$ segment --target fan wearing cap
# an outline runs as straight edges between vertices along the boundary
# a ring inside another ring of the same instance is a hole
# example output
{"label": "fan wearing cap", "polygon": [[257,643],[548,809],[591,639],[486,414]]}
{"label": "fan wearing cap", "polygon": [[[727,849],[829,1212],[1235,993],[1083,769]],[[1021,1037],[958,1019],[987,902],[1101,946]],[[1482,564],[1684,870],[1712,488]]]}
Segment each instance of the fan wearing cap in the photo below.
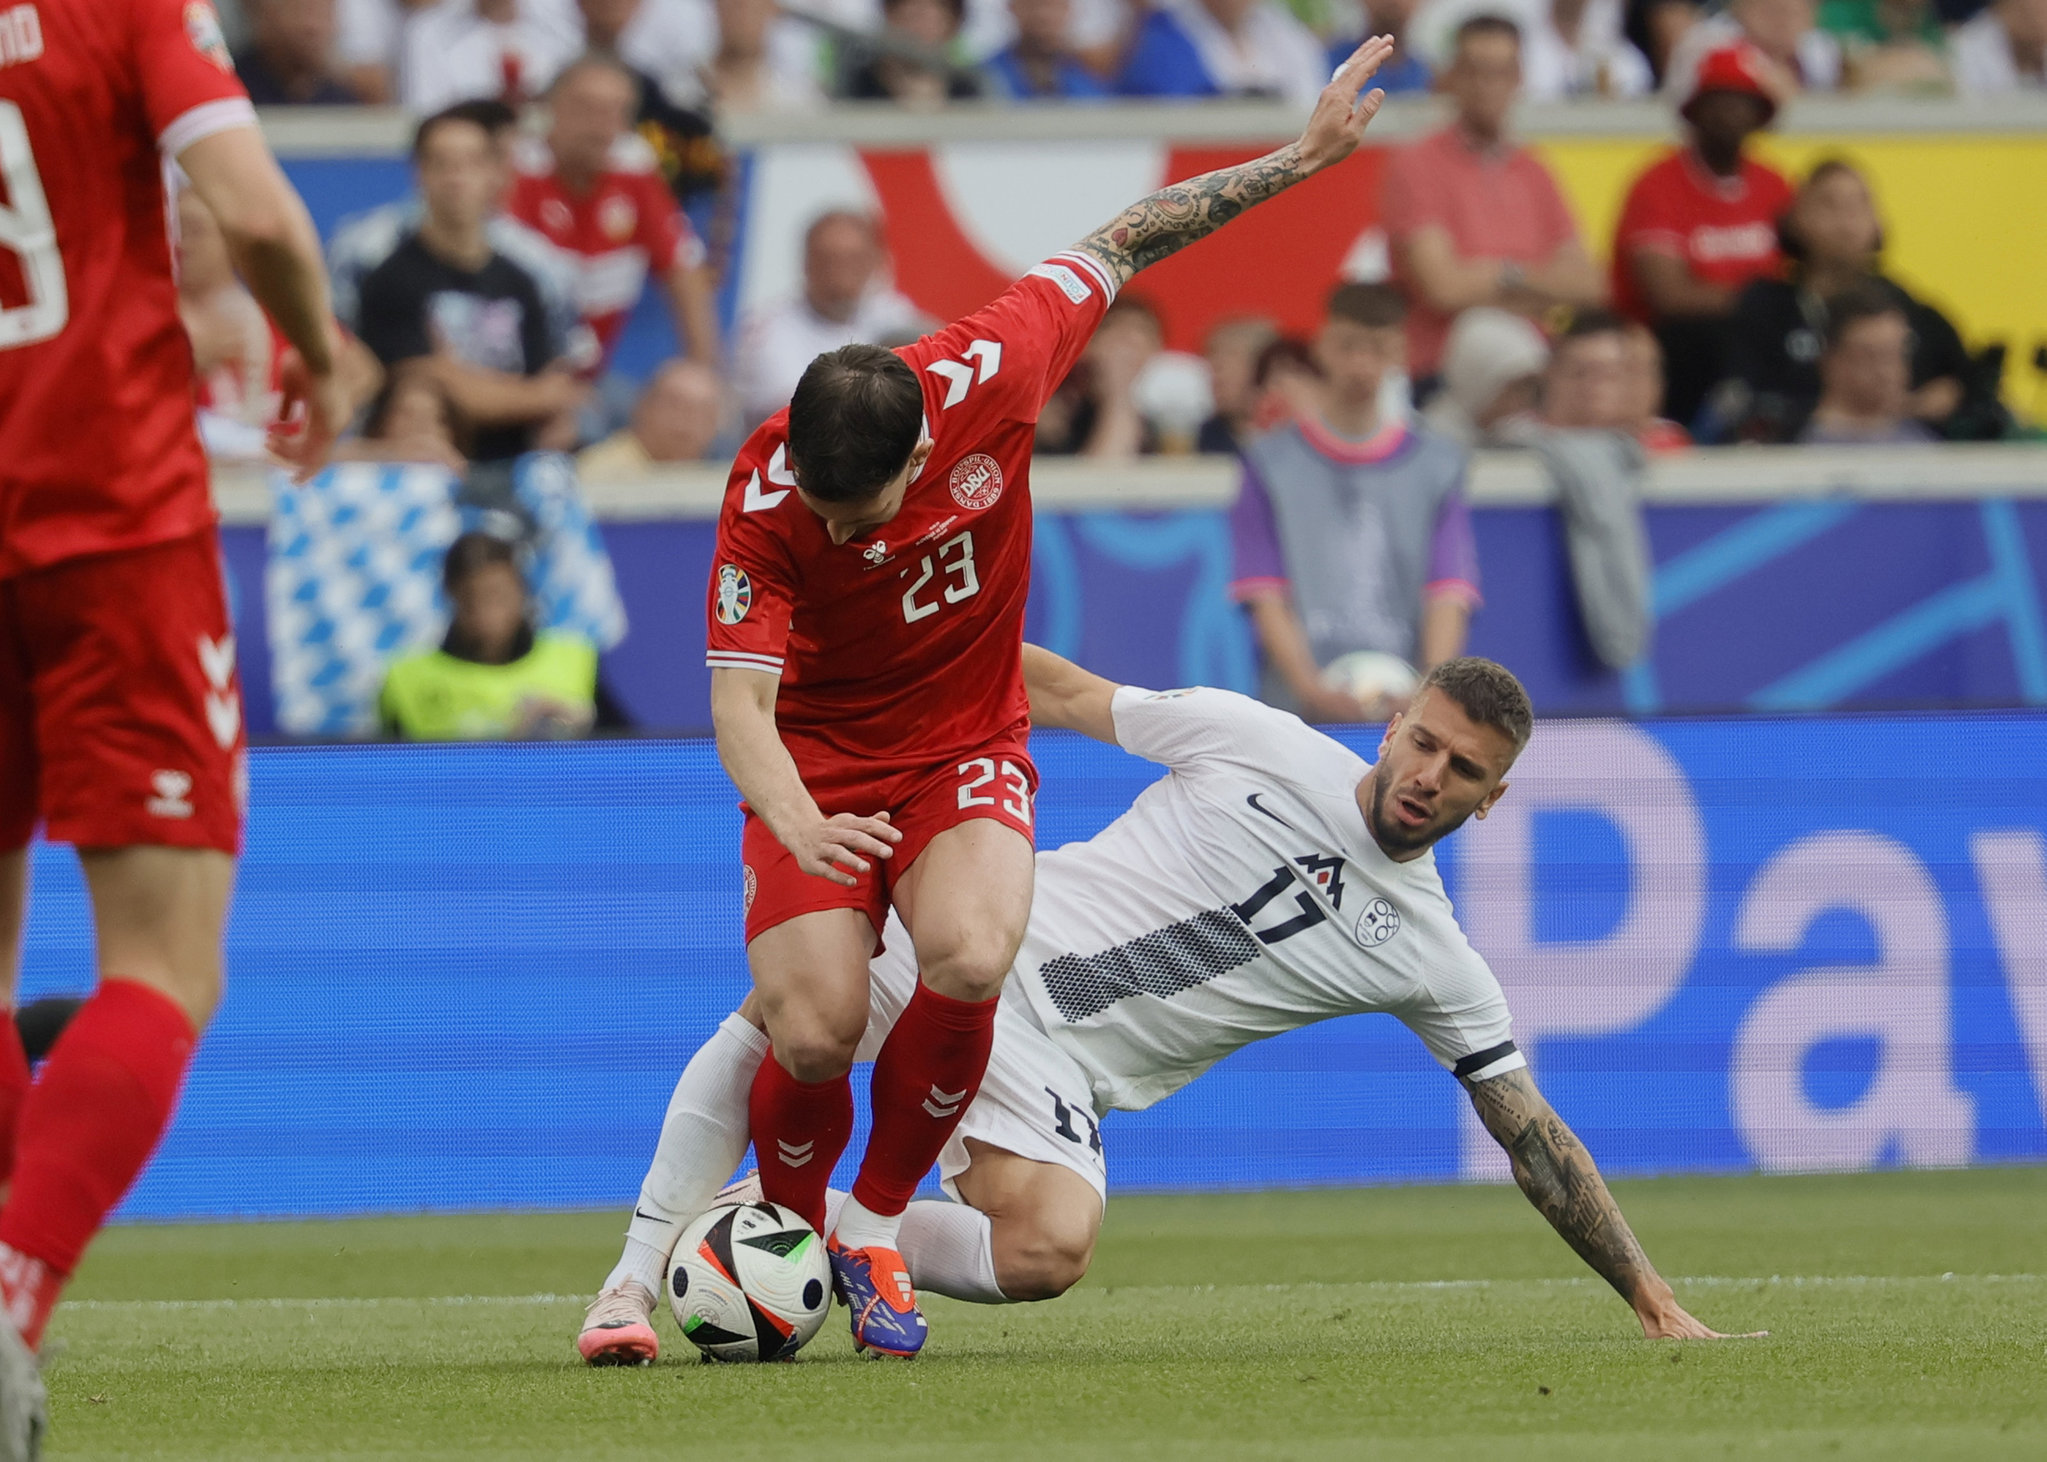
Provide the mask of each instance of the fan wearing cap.
{"label": "fan wearing cap", "polygon": [[1680,111],[1688,132],[1687,143],[1647,169],[1630,188],[1618,223],[1613,254],[1614,298],[1620,309],[1655,330],[1669,366],[1664,415],[1689,423],[1722,372],[1725,323],[1743,284],[1777,270],[1781,263],[1776,222],[1793,201],[1794,188],[1782,174],[1746,154],[1747,140],[1770,123],[1789,82],[1755,47],[1739,42],[1706,55]]}

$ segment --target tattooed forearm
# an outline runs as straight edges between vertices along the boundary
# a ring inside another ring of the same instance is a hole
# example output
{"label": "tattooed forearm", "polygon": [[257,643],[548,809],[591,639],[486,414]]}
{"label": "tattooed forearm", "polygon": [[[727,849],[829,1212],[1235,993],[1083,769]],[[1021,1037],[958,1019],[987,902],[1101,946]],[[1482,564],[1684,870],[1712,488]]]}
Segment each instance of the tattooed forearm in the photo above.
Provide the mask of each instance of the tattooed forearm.
{"label": "tattooed forearm", "polygon": [[1585,1149],[1539,1093],[1525,1069],[1465,1085],[1484,1126],[1509,1154],[1515,1179],[1533,1205],[1585,1261],[1633,1305],[1642,1295],[1646,1284],[1662,1284]]}
{"label": "tattooed forearm", "polygon": [[1125,209],[1118,217],[1080,242],[1076,247],[1101,262],[1119,286],[1132,275],[1223,227],[1245,211],[1309,176],[1300,143],[1291,143],[1269,155],[1241,165],[1221,169],[1164,188]]}

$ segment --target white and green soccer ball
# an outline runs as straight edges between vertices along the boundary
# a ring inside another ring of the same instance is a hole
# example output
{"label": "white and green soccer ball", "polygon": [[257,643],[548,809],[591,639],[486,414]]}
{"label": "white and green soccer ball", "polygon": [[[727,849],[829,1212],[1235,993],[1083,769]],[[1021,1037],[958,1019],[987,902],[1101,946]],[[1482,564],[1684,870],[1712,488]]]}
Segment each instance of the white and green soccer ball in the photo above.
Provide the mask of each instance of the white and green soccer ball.
{"label": "white and green soccer ball", "polygon": [[730,1362],[776,1361],[791,1357],[818,1332],[829,1311],[832,1294],[831,1272],[823,1240],[794,1212],[771,1202],[720,1205],[703,1213],[684,1230],[671,1261],[667,1283],[669,1305],[682,1332],[709,1359]]}

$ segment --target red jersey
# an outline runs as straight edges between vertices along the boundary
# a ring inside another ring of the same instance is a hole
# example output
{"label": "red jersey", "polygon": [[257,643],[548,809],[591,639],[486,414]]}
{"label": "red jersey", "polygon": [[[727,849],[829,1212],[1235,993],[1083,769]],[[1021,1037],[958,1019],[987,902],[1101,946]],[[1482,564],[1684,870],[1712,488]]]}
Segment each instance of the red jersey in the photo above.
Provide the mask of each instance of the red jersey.
{"label": "red jersey", "polygon": [[207,0],[0,0],[0,444],[0,578],[78,556],[150,545],[199,531],[214,522],[207,467],[194,426],[194,363],[176,306],[163,177],[163,161],[212,133],[256,122]]}
{"label": "red jersey", "polygon": [[609,358],[651,272],[665,276],[679,261],[693,267],[705,261],[705,251],[660,174],[652,148],[638,134],[627,134],[613,148],[609,165],[586,194],[573,194],[559,178],[544,144],[523,150],[508,212],[546,237],[569,257],[574,269],[577,310],[598,340],[601,367]]}
{"label": "red jersey", "polygon": [[1681,258],[1700,280],[1732,287],[1775,271],[1781,263],[1776,221],[1790,207],[1796,191],[1783,176],[1766,165],[1745,156],[1737,178],[1721,178],[1706,168],[1692,149],[1678,149],[1645,171],[1629,189],[1617,227],[1613,260],[1613,290],[1617,308],[1646,323],[1651,315],[1635,284],[1628,258],[1636,251],[1660,252]]}
{"label": "red jersey", "polygon": [[943,762],[1028,723],[1020,656],[1033,522],[1028,480],[1036,418],[1090,339],[1115,290],[1096,260],[1066,252],[1038,266],[987,307],[898,351],[924,386],[925,431],[935,448],[911,483],[897,517],[840,545],[796,494],[787,462],[787,408],[757,428],[736,458],[723,507],[707,600],[709,666],[773,672],[781,677],[775,713],[781,735],[804,775],[854,762],[879,774]]}

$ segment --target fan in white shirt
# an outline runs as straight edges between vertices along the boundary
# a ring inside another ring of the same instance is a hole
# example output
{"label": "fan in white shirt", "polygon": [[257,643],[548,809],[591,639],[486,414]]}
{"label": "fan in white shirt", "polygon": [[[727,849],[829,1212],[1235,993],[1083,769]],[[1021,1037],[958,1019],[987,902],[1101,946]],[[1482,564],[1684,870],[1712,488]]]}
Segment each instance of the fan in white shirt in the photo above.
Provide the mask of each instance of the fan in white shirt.
{"label": "fan in white shirt", "polygon": [[1950,49],[1958,92],[1966,96],[1980,96],[2047,87],[2047,0],[1999,0],[1956,30]]}
{"label": "fan in white shirt", "polygon": [[1645,94],[1653,88],[1653,75],[1646,57],[1623,35],[1624,11],[1622,0],[1426,0],[1409,27],[1420,51],[1439,73],[1452,62],[1457,27],[1477,15],[1498,15],[1513,21],[1522,33],[1522,98],[1531,102],[1552,102],[1580,96],[1631,97]]}
{"label": "fan in white shirt", "polygon": [[445,0],[413,14],[404,24],[398,83],[401,104],[416,114],[429,115],[463,100],[503,99],[516,105],[541,95],[558,71],[583,49],[582,23],[572,0]]}
{"label": "fan in white shirt", "polygon": [[[1469,657],[1440,666],[1386,732],[1376,767],[1293,716],[1229,691],[1199,689],[1154,693],[1119,686],[1027,645],[1025,671],[1035,725],[1078,731],[1168,767],[1122,817],[1092,839],[1040,854],[1028,931],[1002,998],[988,1074],[938,1167],[953,1202],[912,1203],[901,1228],[901,1253],[918,1288],[985,1304],[1052,1297],[1078,1281],[1090,1261],[1107,1194],[1099,1115],[1158,1102],[1243,1045],[1342,1014],[1386,1011],[1406,1023],[1464,1087],[1532,1203],[1632,1307],[1649,1338],[1715,1337],[1681,1308],[1629,1229],[1589,1156],[1533,1085],[1497,982],[1458,926],[1433,862],[1434,843],[1496,802],[1532,724],[1526,693],[1503,666]],[[749,1083],[768,1046],[748,999],[693,1058],[676,1089],[621,1258],[587,1317],[578,1348],[590,1364],[651,1360],[659,1347],[649,1319],[674,1239],[745,1155]],[[863,1060],[878,1046],[917,984],[912,944],[894,919],[871,969],[872,1006]]]}

